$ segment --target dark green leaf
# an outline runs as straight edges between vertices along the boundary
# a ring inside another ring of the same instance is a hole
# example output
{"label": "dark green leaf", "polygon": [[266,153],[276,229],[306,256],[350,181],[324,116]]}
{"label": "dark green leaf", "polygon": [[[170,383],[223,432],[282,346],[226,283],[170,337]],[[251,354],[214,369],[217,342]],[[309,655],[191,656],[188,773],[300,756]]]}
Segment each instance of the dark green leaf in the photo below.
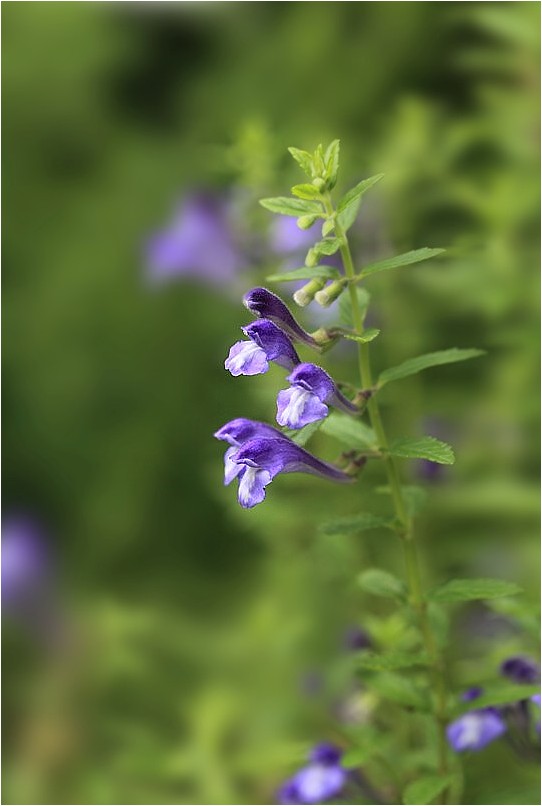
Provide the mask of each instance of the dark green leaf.
{"label": "dark green leaf", "polygon": [[287,429],[283,432],[298,445],[304,446],[309,440],[320,428],[323,421],[320,420],[309,424],[298,430]]}
{"label": "dark green leaf", "polygon": [[428,593],[428,598],[435,602],[449,603],[476,600],[492,599],[504,596],[517,595],[523,591],[517,584],[503,580],[484,578],[476,579],[454,579],[434,589]]}
{"label": "dark green leaf", "polygon": [[317,200],[321,198],[320,192],[314,185],[307,183],[301,184],[291,187],[291,191],[293,195],[301,199],[310,200]]}
{"label": "dark green leaf", "polygon": [[483,355],[485,351],[477,349],[464,349],[453,348],[435,352],[416,357],[408,360],[397,366],[384,371],[379,377],[378,381],[379,387],[391,381],[401,379],[417,373],[425,369],[435,366],[458,362]]}
{"label": "dark green leaf", "polygon": [[337,412],[332,412],[324,421],[321,427],[322,432],[330,436],[335,438],[350,449],[367,449],[375,446],[376,438],[372,429],[359,419]]}
{"label": "dark green leaf", "polygon": [[417,780],[408,784],[403,793],[403,803],[407,806],[424,806],[432,801],[452,783],[454,779],[453,775],[444,776],[440,775],[426,775]]}
{"label": "dark green leaf", "polygon": [[322,215],[322,208],[320,203],[313,201],[284,197],[277,197],[275,198],[268,198],[260,200],[260,205],[272,212],[284,215],[297,217],[308,214]]}
{"label": "dark green leaf", "polygon": [[380,174],[362,181],[344,195],[337,205],[338,221],[345,231],[349,228],[355,219],[362,196],[367,191],[375,184],[383,178],[384,174]]}
{"label": "dark green leaf", "polygon": [[414,458],[425,459],[442,464],[453,464],[455,460],[454,454],[451,446],[433,437],[430,436],[417,438],[405,438],[394,440],[389,449],[391,455],[401,458]]}
{"label": "dark green leaf", "polygon": [[407,594],[407,590],[405,584],[399,579],[390,573],[380,569],[375,568],[366,570],[358,577],[358,581],[363,590],[374,595],[386,598],[390,598],[405,601]]}
{"label": "dark green leaf", "polygon": [[292,156],[305,173],[310,177],[313,176],[313,157],[309,152],[295,148],[296,147],[289,147],[288,150]]}
{"label": "dark green leaf", "polygon": [[269,275],[266,279],[273,282],[292,281],[317,278],[330,279],[334,279],[340,276],[339,271],[334,267],[324,265],[320,265],[312,268],[302,267],[288,272]]}
{"label": "dark green leaf", "polygon": [[498,706],[515,703],[519,701],[528,699],[536,694],[540,694],[540,684],[533,685],[519,684],[506,684],[490,689],[485,689],[481,696],[470,701],[467,704],[463,703],[461,708],[457,712],[460,713],[487,707]]}
{"label": "dark green leaf", "polygon": [[319,531],[324,534],[331,535],[336,535],[351,534],[372,529],[381,528],[393,529],[394,522],[392,518],[368,513],[361,513],[356,515],[343,517],[326,522],[319,527]]}
{"label": "dark green leaf", "polygon": [[383,672],[362,678],[367,686],[376,691],[384,698],[408,707],[412,707],[421,710],[428,710],[430,706],[429,696],[407,677],[391,672]]}
{"label": "dark green leaf", "polygon": [[345,338],[361,343],[367,343],[375,339],[379,334],[381,330],[374,328],[369,328],[371,329],[364,330],[362,334],[344,334]]}
{"label": "dark green leaf", "polygon": [[363,651],[358,657],[357,662],[360,668],[373,671],[393,671],[401,669],[427,665],[427,657],[421,653],[416,654],[399,652],[383,655],[367,651]]}
{"label": "dark green leaf", "polygon": [[417,250],[413,250],[404,254],[379,261],[365,266],[358,276],[363,278],[378,272],[389,270],[420,262],[436,256],[444,252],[444,249],[434,248],[422,248]]}

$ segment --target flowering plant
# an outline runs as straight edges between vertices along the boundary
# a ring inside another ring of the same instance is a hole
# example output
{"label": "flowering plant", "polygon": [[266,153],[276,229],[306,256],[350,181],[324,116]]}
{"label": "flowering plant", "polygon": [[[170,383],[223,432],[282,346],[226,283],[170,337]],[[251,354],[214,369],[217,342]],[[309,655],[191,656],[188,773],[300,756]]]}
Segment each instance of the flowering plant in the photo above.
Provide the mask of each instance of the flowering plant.
{"label": "flowering plant", "polygon": [[[417,733],[422,732],[426,753],[410,754],[408,769],[380,794],[368,780],[365,767],[378,752],[378,743],[357,736],[348,746],[316,745],[308,764],[287,781],[278,793],[282,803],[319,803],[339,795],[346,796],[356,782],[370,802],[418,804],[460,802],[462,785],[459,752],[479,750],[504,735],[524,756],[536,743],[535,715],[539,669],[527,659],[511,658],[500,669],[510,682],[469,690],[460,698],[450,693],[443,654],[445,631],[441,629],[447,604],[517,595],[521,591],[515,584],[497,579],[453,579],[429,591],[423,589],[414,526],[421,499],[416,490],[402,484],[399,461],[416,459],[449,466],[456,460],[449,444],[431,436],[389,439],[380,408],[380,392],[385,387],[426,369],[482,356],[483,350],[455,347],[414,357],[373,377],[369,345],[381,332],[365,325],[370,298],[363,282],[374,275],[437,257],[443,249],[421,248],[355,269],[347,233],[357,216],[363,197],[383,176],[377,175],[361,181],[334,204],[332,196],[339,170],[339,140],[333,141],[326,150],[320,145],[313,154],[291,147],[289,151],[309,180],[292,188],[292,196],[262,199],[264,209],[296,219],[299,230],[308,231],[321,224],[321,238],[309,246],[304,266],[268,279],[275,281],[305,281],[293,296],[300,308],[314,302],[327,308],[338,299],[340,322],[309,334],[297,321],[286,304],[275,294],[262,286],[249,291],[242,301],[256,320],[242,329],[247,339],[234,343],[224,364],[233,376],[267,373],[271,361],[287,370],[289,387],[278,392],[276,410],[276,426],[239,417],[223,426],[214,435],[230,445],[225,454],[225,484],[238,479],[238,501],[247,510],[263,502],[268,486],[279,473],[306,472],[333,482],[354,483],[369,460],[382,463],[390,504],[387,516],[364,511],[323,525],[328,534],[383,529],[394,532],[404,554],[405,582],[382,568],[365,569],[358,580],[365,591],[390,600],[401,611],[408,629],[394,652],[379,652],[362,645],[359,649],[359,664],[365,686],[407,713]],[[327,351],[342,340],[356,344],[360,383],[357,389],[341,383],[316,363],[301,360],[297,350]],[[317,430],[337,437],[346,448],[335,464],[322,461],[304,447]],[[321,261],[340,254],[343,270]],[[408,733],[403,738],[405,755],[411,739]],[[383,760],[393,769],[393,757]]]}

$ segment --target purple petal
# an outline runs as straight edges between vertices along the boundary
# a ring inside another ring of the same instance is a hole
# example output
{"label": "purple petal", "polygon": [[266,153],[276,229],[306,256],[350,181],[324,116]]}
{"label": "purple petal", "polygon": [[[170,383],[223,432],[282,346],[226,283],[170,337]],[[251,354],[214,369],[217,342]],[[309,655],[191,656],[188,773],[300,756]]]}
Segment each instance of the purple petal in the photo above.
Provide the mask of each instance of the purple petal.
{"label": "purple petal", "polygon": [[339,766],[332,766],[321,764],[310,764],[303,768],[295,775],[294,779],[298,795],[303,804],[319,804],[336,796],[343,788],[347,780],[347,772]]}
{"label": "purple petal", "polygon": [[298,429],[312,422],[315,422],[326,417],[328,413],[328,407],[315,395],[310,392],[298,387],[294,386],[288,389],[280,391],[277,397],[277,422],[281,425],[294,429]]}
{"label": "purple petal", "polygon": [[251,508],[262,502],[265,498],[265,487],[272,479],[270,473],[264,470],[248,466],[242,469],[244,472],[239,477],[238,500],[240,504],[243,508]]}
{"label": "purple petal", "polygon": [[229,447],[225,453],[224,458],[224,463],[225,467],[224,474],[224,483],[226,486],[230,484],[232,480],[239,476],[241,471],[243,470],[243,466],[238,464],[231,459],[237,453],[238,449],[237,447]]}
{"label": "purple petal", "polygon": [[249,376],[266,373],[269,367],[268,358],[265,351],[253,341],[238,341],[230,349],[228,357],[224,364],[225,368],[234,376],[244,375]]}
{"label": "purple petal", "polygon": [[270,425],[265,423],[244,418],[237,418],[223,425],[214,435],[217,439],[228,442],[232,446],[239,446],[251,439],[258,437],[277,438],[283,437],[282,432]]}
{"label": "purple petal", "polygon": [[290,370],[301,362],[289,338],[279,327],[269,320],[265,319],[260,319],[250,324],[242,329],[245,334],[264,351],[269,361],[274,361],[280,365]]}
{"label": "purple petal", "polygon": [[480,750],[499,737],[506,731],[506,725],[496,711],[483,709],[465,714],[450,724],[446,731],[448,740],[452,748],[458,752],[469,750]]}
{"label": "purple petal", "polygon": [[311,762],[326,765],[335,765],[339,764],[342,754],[342,750],[335,745],[329,742],[321,742],[313,747],[308,758]]}
{"label": "purple petal", "polygon": [[345,397],[338,389],[330,375],[320,367],[312,363],[302,363],[296,366],[288,377],[289,382],[293,385],[298,386],[316,395],[321,401],[334,406],[349,413],[359,413],[358,408]]}
{"label": "purple petal", "polygon": [[236,462],[268,471],[272,479],[280,472],[286,473],[301,472],[312,474],[338,482],[352,482],[352,478],[335,467],[318,459],[290,440],[285,438],[279,439],[260,439],[251,440],[243,445],[235,458]]}
{"label": "purple petal", "polygon": [[483,694],[483,688],[479,687],[472,687],[464,692],[461,697],[462,701],[468,702],[478,698]]}
{"label": "purple petal", "polygon": [[501,666],[501,673],[516,683],[537,683],[540,679],[540,669],[537,663],[530,658],[522,656],[515,656],[505,660]]}
{"label": "purple petal", "polygon": [[266,289],[261,287],[257,287],[249,291],[243,298],[243,303],[251,313],[258,317],[267,319],[278,325],[291,337],[307,344],[313,347],[317,346],[315,341],[297,322],[286,305],[278,296]]}

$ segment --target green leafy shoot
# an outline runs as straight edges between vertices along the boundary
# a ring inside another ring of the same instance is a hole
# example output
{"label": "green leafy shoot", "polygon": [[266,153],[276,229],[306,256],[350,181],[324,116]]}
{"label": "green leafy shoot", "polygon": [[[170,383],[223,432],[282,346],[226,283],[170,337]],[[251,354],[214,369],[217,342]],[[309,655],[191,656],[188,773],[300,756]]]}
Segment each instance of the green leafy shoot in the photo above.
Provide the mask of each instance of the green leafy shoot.
{"label": "green leafy shoot", "polygon": [[336,140],[332,141],[326,150],[324,157],[325,167],[325,177],[329,189],[332,189],[336,184],[339,166],[340,142],[337,138]]}
{"label": "green leafy shoot", "polygon": [[282,197],[276,197],[272,198],[260,199],[260,205],[270,211],[275,213],[293,217],[297,217],[309,214],[324,217],[324,213],[321,204],[316,201],[296,198]]}
{"label": "green leafy shoot", "polygon": [[455,776],[451,775],[446,776],[438,775],[426,775],[410,783],[406,787],[403,793],[403,803],[407,806],[425,806],[433,801],[447,788],[453,783]]}
{"label": "green leafy shoot", "polygon": [[407,589],[405,583],[390,573],[381,569],[374,568],[365,570],[358,578],[358,582],[360,586],[365,592],[381,597],[395,599],[402,602],[406,601],[407,595]]}
{"label": "green leafy shoot", "polygon": [[489,599],[520,594],[522,590],[517,584],[503,580],[487,578],[480,578],[476,579],[454,579],[434,589],[427,594],[427,598],[433,601],[443,603],[450,603]]}
{"label": "green leafy shoot", "polygon": [[313,157],[309,152],[289,146],[288,151],[308,177],[312,177],[315,176],[313,165]]}
{"label": "green leafy shoot", "polygon": [[356,217],[362,197],[367,191],[383,178],[384,174],[379,174],[362,181],[344,195],[337,205],[337,212],[339,223],[345,232],[352,224]]}
{"label": "green leafy shoot", "polygon": [[411,653],[399,652],[389,653],[385,655],[364,651],[359,655],[358,664],[360,668],[373,671],[393,671],[418,666],[424,666],[428,664],[427,656],[422,653],[415,654]]}
{"label": "green leafy shoot", "polygon": [[484,355],[485,351],[473,348],[464,349],[454,348],[428,353],[406,361],[381,373],[378,379],[378,386],[381,387],[392,381],[402,379],[415,374],[428,368],[446,364],[459,362]]}
{"label": "green leafy shoot", "polygon": [[359,343],[367,343],[372,341],[380,334],[380,330],[375,328],[369,328],[371,329],[364,330],[362,334],[343,334],[344,338],[355,341]]}
{"label": "green leafy shoot", "polygon": [[393,269],[420,262],[431,258],[443,253],[445,250],[441,248],[425,248],[410,251],[406,253],[393,257],[388,258],[365,266],[361,272],[356,276],[356,280],[361,280],[371,275],[379,272]]}
{"label": "green leafy shoot", "polygon": [[427,436],[418,438],[403,438],[395,440],[391,443],[389,450],[390,454],[399,458],[412,459],[410,458],[425,459],[441,464],[451,465],[456,460],[451,446],[433,437]]}
{"label": "green leafy shoot", "polygon": [[456,710],[457,714],[463,713],[481,708],[505,705],[528,699],[536,694],[540,694],[540,684],[529,685],[527,684],[506,684],[502,685],[484,688],[484,692],[481,696],[469,701],[468,703],[463,702]]}

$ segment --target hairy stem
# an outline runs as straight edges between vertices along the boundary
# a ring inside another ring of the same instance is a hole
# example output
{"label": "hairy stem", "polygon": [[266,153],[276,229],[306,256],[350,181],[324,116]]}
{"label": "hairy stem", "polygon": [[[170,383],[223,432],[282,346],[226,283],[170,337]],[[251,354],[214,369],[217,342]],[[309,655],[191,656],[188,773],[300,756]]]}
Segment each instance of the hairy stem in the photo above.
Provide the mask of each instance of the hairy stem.
{"label": "hairy stem", "polygon": [[[406,508],[401,486],[400,477],[394,457],[389,454],[389,445],[377,400],[374,396],[369,399],[367,406],[370,421],[382,451],[395,512],[399,526],[397,530],[403,546],[406,572],[411,604],[417,614],[424,645],[429,659],[431,672],[431,682],[435,697],[435,717],[438,739],[439,772],[443,775],[449,773],[446,733],[446,686],[443,665],[428,617],[426,603],[424,599],[417,551],[411,519]],[[358,343],[358,359],[361,384],[363,389],[371,389],[373,385],[368,343]],[[335,218],[335,234],[343,242],[340,249],[346,277],[350,281],[356,276],[347,236],[340,226],[339,220]],[[353,325],[358,335],[363,333],[363,317],[360,307],[355,284],[349,281],[348,287],[351,303]],[[325,202],[328,215],[333,214],[333,207],[329,195]],[[445,803],[446,797],[445,791],[443,798]]]}

